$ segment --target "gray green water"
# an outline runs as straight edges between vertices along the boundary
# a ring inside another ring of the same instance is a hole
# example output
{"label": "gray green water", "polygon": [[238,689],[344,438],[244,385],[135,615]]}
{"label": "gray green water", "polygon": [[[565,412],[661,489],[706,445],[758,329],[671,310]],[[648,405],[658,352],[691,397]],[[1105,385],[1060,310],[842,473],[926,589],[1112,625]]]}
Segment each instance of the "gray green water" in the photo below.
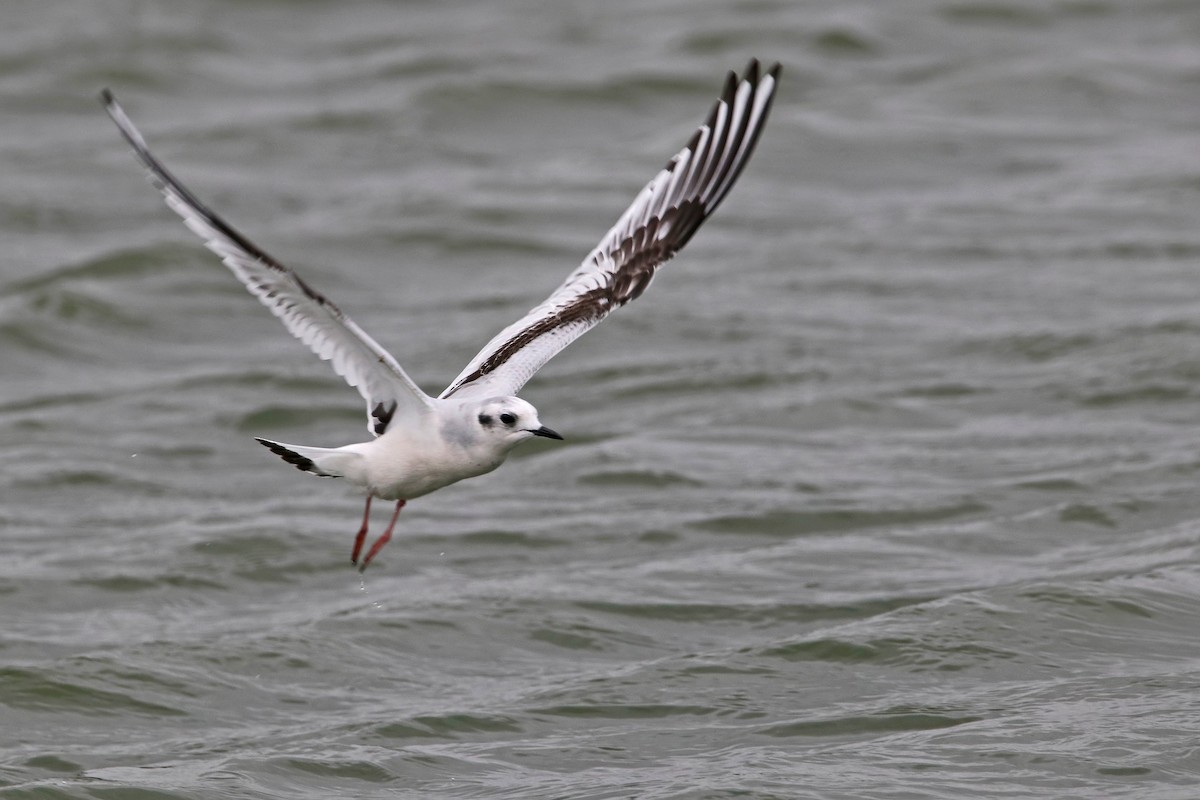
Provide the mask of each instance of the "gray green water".
{"label": "gray green water", "polygon": [[[891,0],[884,2],[326,3],[276,0],[54,3],[14,0],[0,15],[0,798],[53,798],[1195,798],[1200,791],[1200,7],[1190,0]],[[434,391],[446,384],[484,341],[552,289],[696,125],[729,70],[753,56],[785,63],[784,83],[758,155],[725,206],[645,295],[552,362],[524,393],[567,442],[530,444],[498,471],[409,504],[397,539],[361,581],[346,562],[361,503],[339,485],[296,474],[249,437],[338,445],[363,436],[359,397],[289,336],[162,206],[95,100],[110,85],[172,168],[254,239],[333,297]]]}

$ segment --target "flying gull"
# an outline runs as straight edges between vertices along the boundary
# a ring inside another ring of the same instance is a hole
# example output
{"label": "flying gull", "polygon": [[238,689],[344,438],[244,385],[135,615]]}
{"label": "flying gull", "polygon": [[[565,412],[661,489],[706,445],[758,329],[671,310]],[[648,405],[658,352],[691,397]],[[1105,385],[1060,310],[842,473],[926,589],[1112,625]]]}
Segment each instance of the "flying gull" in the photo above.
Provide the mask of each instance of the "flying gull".
{"label": "flying gull", "polygon": [[[107,88],[101,93],[104,106],[167,203],[242,282],[287,328],[363,395],[372,440],[333,448],[293,445],[257,438],[258,442],[300,470],[320,476],[343,478],[366,493],[364,515],[353,545],[351,561],[363,570],[391,538],[399,514],[407,501],[497,468],[516,445],[534,436],[563,439],[558,433],[542,424],[536,408],[514,395],[548,360],[611,313],[643,293],[659,268],[681,249],[726,196],[750,158],[769,113],[780,72],[778,63],[761,73],[758,61],[752,59],[741,77],[730,71],[719,99],[691,139],[644,188],[586,259],[549,297],[495,336],[437,398],[423,393],[389,353],[332,302],[207,207],[150,152],[145,140]],[[373,497],[396,503],[386,530],[360,559],[369,524]]]}

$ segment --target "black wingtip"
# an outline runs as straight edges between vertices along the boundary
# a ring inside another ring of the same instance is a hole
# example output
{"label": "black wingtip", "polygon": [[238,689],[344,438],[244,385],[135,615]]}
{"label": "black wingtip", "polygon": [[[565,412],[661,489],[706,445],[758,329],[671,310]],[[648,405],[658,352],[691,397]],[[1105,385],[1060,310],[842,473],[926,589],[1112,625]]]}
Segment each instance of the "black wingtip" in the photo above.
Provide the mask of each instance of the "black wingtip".
{"label": "black wingtip", "polygon": [[741,79],[752,84],[758,84],[760,80],[760,75],[764,77],[769,77],[777,82],[782,71],[782,67],[781,63],[777,61],[772,63],[765,71],[762,69],[761,62],[756,58],[751,58],[747,64]]}
{"label": "black wingtip", "polygon": [[748,63],[744,72],[743,79],[748,81],[752,84],[757,84],[760,68],[760,64],[757,58],[751,58]]}
{"label": "black wingtip", "polygon": [[721,99],[731,104],[739,81],[738,75],[731,69],[726,76],[726,80],[721,93]]}
{"label": "black wingtip", "polygon": [[762,70],[761,63],[758,58],[751,58],[748,62],[740,80],[747,81],[752,84],[757,84],[760,80],[760,75],[770,77],[777,82],[783,68],[781,63],[777,61],[772,63],[765,71]]}
{"label": "black wingtip", "polygon": [[115,104],[116,101],[114,95],[108,87],[101,88],[101,90],[99,95],[101,103],[106,107]]}

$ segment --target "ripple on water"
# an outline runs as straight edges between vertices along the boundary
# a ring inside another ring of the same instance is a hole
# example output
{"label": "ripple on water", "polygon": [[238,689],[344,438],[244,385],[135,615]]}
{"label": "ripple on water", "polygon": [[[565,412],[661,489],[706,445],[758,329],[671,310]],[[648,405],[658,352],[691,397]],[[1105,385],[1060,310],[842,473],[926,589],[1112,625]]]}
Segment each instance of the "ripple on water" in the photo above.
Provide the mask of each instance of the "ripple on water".
{"label": "ripple on water", "polygon": [[278,761],[283,767],[296,770],[303,773],[324,778],[334,778],[340,780],[364,781],[370,783],[388,783],[397,777],[381,766],[370,761],[305,759],[299,758],[288,758]]}
{"label": "ripple on water", "polygon": [[66,712],[83,715],[120,716],[131,714],[154,717],[185,717],[187,712],[171,706],[139,699],[132,694],[84,684],[75,680],[55,679],[42,670],[35,671],[12,667],[0,668],[0,704],[13,709],[44,712]]}
{"label": "ripple on water", "polygon": [[836,509],[807,511],[779,510],[750,515],[722,516],[707,519],[694,523],[696,528],[717,533],[747,534],[786,537],[841,531],[849,531],[886,526],[911,526],[923,523],[939,522],[982,513],[988,510],[988,506],[976,501],[967,500],[959,503],[926,508],[899,508],[886,510]]}
{"label": "ripple on water", "polygon": [[800,721],[764,727],[757,732],[761,735],[775,737],[834,737],[875,736],[883,734],[936,730],[955,727],[981,721],[984,717],[968,715],[955,711],[900,706],[888,708],[870,715],[852,715]]}
{"label": "ripple on water", "polygon": [[708,716],[718,713],[717,708],[707,706],[664,704],[619,704],[588,703],[582,704],[560,705],[530,708],[526,712],[533,715],[543,715],[576,719],[598,719],[611,720],[634,719],[658,719],[676,717]]}
{"label": "ripple on water", "polygon": [[103,592],[130,593],[156,591],[168,588],[202,591],[227,591],[229,586],[211,579],[198,576],[180,574],[159,576],[150,578],[139,575],[122,574],[96,578],[79,579],[73,582],[77,585],[90,587]]}
{"label": "ripple on water", "polygon": [[704,487],[704,482],[671,471],[642,469],[636,469],[608,470],[581,473],[577,479],[580,484],[602,487],[634,486],[646,488],[667,488],[677,486]]}
{"label": "ripple on water", "polygon": [[627,603],[591,600],[577,601],[574,605],[582,609],[630,618],[701,624],[711,624],[715,622],[741,622],[761,625],[809,623],[870,617],[922,602],[923,598],[898,597],[894,598],[864,598],[858,601],[841,604],[764,602],[756,603],[659,602]]}
{"label": "ripple on water", "polygon": [[391,722],[373,728],[373,735],[387,739],[414,740],[475,738],[479,735],[517,733],[523,730],[517,720],[509,716],[466,713],[443,714],[415,716],[404,722]]}
{"label": "ripple on water", "polygon": [[832,638],[820,638],[761,650],[761,655],[771,658],[782,658],[789,661],[815,661],[841,663],[874,664],[905,667],[917,671],[927,670],[960,671],[982,663],[1019,658],[1020,653],[963,641],[955,642],[937,642],[914,638],[870,638],[860,641]]}

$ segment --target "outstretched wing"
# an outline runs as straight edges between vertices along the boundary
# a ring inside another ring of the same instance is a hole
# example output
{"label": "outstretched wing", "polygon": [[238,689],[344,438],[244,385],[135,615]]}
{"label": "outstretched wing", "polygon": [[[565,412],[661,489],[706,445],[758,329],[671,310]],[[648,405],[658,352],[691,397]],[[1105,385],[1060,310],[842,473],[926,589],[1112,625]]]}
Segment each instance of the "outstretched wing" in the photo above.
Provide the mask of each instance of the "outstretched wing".
{"label": "outstretched wing", "polygon": [[709,115],[685,147],[647,185],[580,267],[546,300],[494,337],[440,396],[468,397],[515,394],[548,360],[619,307],[642,295],[659,267],[681,249],[725,197],[752,154],[767,118],[781,67],[777,63],[760,77],[758,60],[751,60],[741,80],[731,71],[721,96]]}
{"label": "outstretched wing", "polygon": [[376,436],[382,434],[397,414],[418,416],[432,407],[433,401],[405,373],[394,358],[336,306],[289,269],[267,254],[197,199],[148,149],[146,142],[107,88],[100,97],[107,111],[146,169],[167,203],[245,285],[286,327],[321,359],[330,361],[334,370],[359,391],[367,403],[368,427]]}

